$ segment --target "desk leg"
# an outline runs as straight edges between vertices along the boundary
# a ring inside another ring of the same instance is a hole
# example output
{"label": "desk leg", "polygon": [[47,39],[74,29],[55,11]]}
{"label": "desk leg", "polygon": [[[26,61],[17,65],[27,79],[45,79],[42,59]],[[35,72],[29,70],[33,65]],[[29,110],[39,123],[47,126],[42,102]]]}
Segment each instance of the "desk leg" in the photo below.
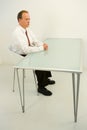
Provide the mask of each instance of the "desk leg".
{"label": "desk leg", "polygon": [[[74,121],[77,122],[77,117],[78,107],[79,93],[80,79],[80,73],[76,73],[77,74],[75,75],[75,73],[73,73],[72,72],[72,76],[73,90],[73,95],[74,109]],[[78,77],[74,77],[76,76],[77,76]]]}
{"label": "desk leg", "polygon": [[23,114],[25,111],[25,97],[24,92],[25,94],[24,89],[24,68],[23,71],[23,96],[21,93],[21,89],[19,77],[18,70],[17,68],[17,72],[16,70],[17,74],[18,86],[19,89],[20,99],[22,110]]}
{"label": "desk leg", "polygon": [[25,111],[25,95],[24,84],[24,80],[25,72],[23,68],[23,102],[22,109],[24,113]]}

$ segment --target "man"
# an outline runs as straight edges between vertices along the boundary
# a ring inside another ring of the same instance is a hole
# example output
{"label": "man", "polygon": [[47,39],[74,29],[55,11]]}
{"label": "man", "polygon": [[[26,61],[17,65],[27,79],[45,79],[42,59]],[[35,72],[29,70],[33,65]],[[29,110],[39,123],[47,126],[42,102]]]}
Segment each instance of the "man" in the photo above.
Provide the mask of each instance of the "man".
{"label": "man", "polygon": [[[19,12],[17,16],[17,19],[19,24],[16,28],[13,33],[12,44],[10,45],[10,49],[16,53],[21,54],[19,55],[25,56],[29,53],[31,53],[41,51],[46,51],[48,49],[48,45],[47,44],[42,42],[38,40],[37,39],[33,33],[30,29],[30,27],[28,30],[28,28],[30,24],[30,16],[28,11],[24,10],[23,10]],[[38,85],[38,92],[43,94],[44,95],[48,96],[52,95],[52,92],[47,89],[46,88],[47,85],[51,84],[55,84],[55,81],[54,80],[50,80],[49,77],[51,77],[51,72],[49,71],[44,71],[36,70],[35,73],[37,77]]]}

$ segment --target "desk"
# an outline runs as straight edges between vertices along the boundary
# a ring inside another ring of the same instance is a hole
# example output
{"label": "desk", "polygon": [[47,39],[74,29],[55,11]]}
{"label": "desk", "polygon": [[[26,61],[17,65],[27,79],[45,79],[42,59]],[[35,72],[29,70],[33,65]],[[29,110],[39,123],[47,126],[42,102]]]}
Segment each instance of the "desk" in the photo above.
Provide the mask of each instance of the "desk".
{"label": "desk", "polygon": [[23,102],[21,98],[22,106],[22,110],[24,113],[25,109],[24,88],[24,70],[26,69],[30,69],[34,71],[35,70],[42,70],[64,72],[71,73],[72,75],[73,94],[74,110],[74,121],[77,122],[77,115],[78,107],[79,89],[80,79],[80,75],[82,72],[82,46],[81,39],[63,38],[48,38],[50,39],[46,39],[45,42],[46,43],[48,44],[48,50],[46,51],[38,52],[27,55],[24,59],[15,66],[14,66],[17,71],[17,75],[19,87],[20,87],[18,72],[19,69],[22,69],[23,71]]}

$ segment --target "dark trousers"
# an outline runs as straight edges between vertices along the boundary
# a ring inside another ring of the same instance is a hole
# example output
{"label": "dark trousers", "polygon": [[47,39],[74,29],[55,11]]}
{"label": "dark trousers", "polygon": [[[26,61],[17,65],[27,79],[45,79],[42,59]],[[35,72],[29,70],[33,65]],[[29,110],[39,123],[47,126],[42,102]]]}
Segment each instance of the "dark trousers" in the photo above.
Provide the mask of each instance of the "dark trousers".
{"label": "dark trousers", "polygon": [[38,87],[42,88],[46,85],[48,78],[52,76],[50,71],[47,71],[35,70],[35,75],[36,73],[38,83]]}

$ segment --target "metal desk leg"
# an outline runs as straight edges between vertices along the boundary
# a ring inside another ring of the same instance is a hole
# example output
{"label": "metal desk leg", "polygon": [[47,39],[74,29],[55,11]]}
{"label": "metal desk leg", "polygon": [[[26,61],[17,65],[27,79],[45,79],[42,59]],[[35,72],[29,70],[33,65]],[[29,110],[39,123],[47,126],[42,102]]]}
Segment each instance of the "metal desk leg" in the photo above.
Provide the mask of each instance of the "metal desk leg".
{"label": "metal desk leg", "polygon": [[25,93],[24,84],[24,80],[25,72],[23,68],[23,102],[22,109],[24,113],[25,111]]}
{"label": "metal desk leg", "polygon": [[[72,76],[73,90],[73,96],[74,110],[74,121],[77,122],[77,117],[78,107],[79,93],[80,79],[80,73],[76,73],[77,74],[75,75],[75,73],[73,73],[72,72]],[[74,77],[76,76],[77,76],[78,77]]]}
{"label": "metal desk leg", "polygon": [[18,67],[16,72],[17,72],[18,87],[19,89],[20,99],[22,110],[23,114],[25,111],[25,97],[24,92],[25,94],[24,89],[24,68],[23,71],[23,96],[21,93],[21,89],[19,77],[18,71]]}

